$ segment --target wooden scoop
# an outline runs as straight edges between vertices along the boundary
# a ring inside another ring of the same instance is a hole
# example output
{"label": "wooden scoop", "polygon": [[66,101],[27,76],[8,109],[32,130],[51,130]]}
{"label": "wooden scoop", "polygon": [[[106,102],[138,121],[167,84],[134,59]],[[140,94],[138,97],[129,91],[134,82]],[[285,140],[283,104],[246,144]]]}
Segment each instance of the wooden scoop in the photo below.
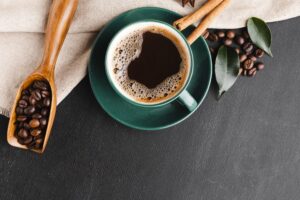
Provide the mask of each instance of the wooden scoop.
{"label": "wooden scoop", "polygon": [[20,87],[18,91],[11,111],[7,134],[7,140],[10,145],[20,148],[29,149],[24,145],[19,144],[16,137],[14,136],[15,128],[16,115],[15,110],[19,99],[20,99],[22,91],[33,83],[34,80],[45,80],[49,83],[51,90],[52,94],[52,98],[50,111],[46,130],[43,145],[41,149],[31,149],[38,153],[43,153],[46,147],[51,130],[54,121],[56,110],[56,88],[54,78],[54,71],[56,62],[60,51],[74,15],[76,11],[78,3],[78,0],[53,0],[53,2],[49,14],[45,40],[44,53],[42,61],[39,67],[29,76],[24,80]]}

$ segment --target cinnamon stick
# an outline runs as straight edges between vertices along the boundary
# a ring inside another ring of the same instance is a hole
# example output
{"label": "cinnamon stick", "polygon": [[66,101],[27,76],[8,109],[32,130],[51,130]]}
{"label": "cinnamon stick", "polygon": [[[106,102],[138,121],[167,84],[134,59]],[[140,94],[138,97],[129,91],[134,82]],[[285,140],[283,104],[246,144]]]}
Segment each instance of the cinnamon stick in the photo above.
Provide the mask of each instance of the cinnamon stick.
{"label": "cinnamon stick", "polygon": [[191,44],[199,37],[201,36],[213,21],[229,4],[230,2],[230,0],[225,0],[221,3],[215,8],[205,17],[194,31],[188,36],[187,41]]}
{"label": "cinnamon stick", "polygon": [[210,12],[217,6],[222,2],[225,0],[208,0],[207,2],[196,11],[174,22],[173,24],[177,29],[181,31],[183,30],[192,24],[196,22],[202,18]]}

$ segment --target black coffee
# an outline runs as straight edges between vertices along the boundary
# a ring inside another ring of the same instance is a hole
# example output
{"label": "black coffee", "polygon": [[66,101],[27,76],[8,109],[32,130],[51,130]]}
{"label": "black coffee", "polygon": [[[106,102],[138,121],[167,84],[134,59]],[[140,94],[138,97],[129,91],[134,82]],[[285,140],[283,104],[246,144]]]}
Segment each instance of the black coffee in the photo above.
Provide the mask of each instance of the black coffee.
{"label": "black coffee", "polygon": [[128,75],[130,79],[135,80],[140,83],[144,85],[148,88],[154,88],[165,80],[166,78],[179,72],[182,59],[178,50],[174,43],[169,39],[162,35],[157,33],[145,32],[143,35],[143,40],[142,49],[140,55],[128,65]]}
{"label": "black coffee", "polygon": [[181,41],[172,33],[165,28],[155,26],[151,26],[135,30],[122,38],[116,48],[112,59],[112,71],[115,81],[125,94],[136,101],[143,103],[157,103],[168,99],[177,94],[184,84],[186,80],[188,69],[187,51],[183,46]]}

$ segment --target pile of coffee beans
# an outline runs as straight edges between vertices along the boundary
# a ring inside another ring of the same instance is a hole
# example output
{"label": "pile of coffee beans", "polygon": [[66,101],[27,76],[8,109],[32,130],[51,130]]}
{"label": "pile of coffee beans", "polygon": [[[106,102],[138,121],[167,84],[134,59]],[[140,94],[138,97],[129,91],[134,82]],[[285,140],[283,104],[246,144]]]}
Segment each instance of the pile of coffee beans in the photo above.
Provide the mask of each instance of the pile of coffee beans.
{"label": "pile of coffee beans", "polygon": [[264,63],[257,60],[263,57],[265,53],[263,50],[255,46],[252,42],[246,29],[241,31],[237,30],[236,31],[232,30],[207,30],[202,36],[209,42],[210,50],[213,56],[217,54],[218,48],[222,45],[228,46],[234,48],[238,55],[241,63],[240,70],[240,74],[244,76],[252,77],[256,75],[257,71],[264,70]]}
{"label": "pile of coffee beans", "polygon": [[47,126],[51,104],[51,90],[49,85],[47,81],[40,80],[36,80],[27,88],[22,91],[20,100],[19,100],[15,111],[16,113],[16,121],[15,123],[16,127],[15,132],[15,136],[20,144],[25,145],[31,149],[40,149],[43,144]]}

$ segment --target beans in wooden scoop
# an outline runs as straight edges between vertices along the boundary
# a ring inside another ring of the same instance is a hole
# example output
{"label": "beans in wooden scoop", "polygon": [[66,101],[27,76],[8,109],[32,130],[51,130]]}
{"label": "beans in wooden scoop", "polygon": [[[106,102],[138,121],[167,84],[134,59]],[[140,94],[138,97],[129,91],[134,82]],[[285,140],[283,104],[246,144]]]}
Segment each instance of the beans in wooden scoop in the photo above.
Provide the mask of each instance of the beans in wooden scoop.
{"label": "beans in wooden scoop", "polygon": [[40,149],[44,141],[49,115],[51,104],[51,90],[49,85],[47,81],[41,80],[36,80],[28,87],[22,91],[21,96],[19,100],[15,111],[17,115],[15,125],[16,127],[15,132],[15,136],[20,144],[25,145],[31,149]]}

